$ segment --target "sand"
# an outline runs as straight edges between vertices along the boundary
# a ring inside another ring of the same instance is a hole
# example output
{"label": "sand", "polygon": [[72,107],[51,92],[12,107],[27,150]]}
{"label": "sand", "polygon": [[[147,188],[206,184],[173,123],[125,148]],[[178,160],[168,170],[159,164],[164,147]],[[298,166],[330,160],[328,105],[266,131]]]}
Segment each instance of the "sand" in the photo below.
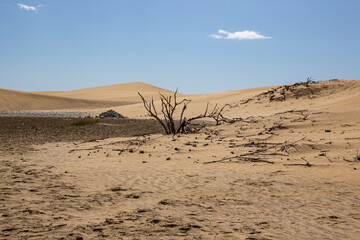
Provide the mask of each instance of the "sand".
{"label": "sand", "polygon": [[69,110],[74,109],[90,109],[96,107],[108,107],[116,105],[128,104],[126,102],[106,101],[88,100],[80,99],[76,99],[54,96],[50,96],[33,93],[3,89],[0,88],[0,110],[52,110],[65,109]]}
{"label": "sand", "polygon": [[70,91],[46,92],[34,92],[35,94],[39,94],[49,96],[65,97],[69,98],[82,99],[102,101],[114,101],[128,103],[137,103],[141,102],[138,93],[140,91],[144,97],[153,97],[158,100],[158,93],[169,94],[174,93],[171,91],[144,83],[140,82],[134,82],[132,83],[119,84],[113,85],[96,87],[76,90]]}
{"label": "sand", "polygon": [[[158,133],[141,132],[138,136],[121,135],[104,138],[94,133],[95,138],[90,141],[86,133],[78,130],[77,138],[61,138],[57,141],[25,141],[26,148],[2,149],[1,155],[0,236],[4,239],[360,239],[360,161],[355,159],[360,143],[360,81],[348,81],[338,80],[313,83],[288,87],[280,86],[201,95],[183,95],[178,97],[191,99],[187,116],[197,115],[202,112],[208,101],[210,105],[230,103],[232,107],[225,109],[224,116],[243,120],[217,126],[212,122],[198,123],[196,133],[169,136]],[[148,118],[140,102],[129,105],[111,106],[117,111],[132,118]],[[79,108],[78,111],[86,111],[96,115],[105,108]],[[36,135],[44,140],[53,134]],[[134,94],[134,89],[129,89],[129,95]]]}

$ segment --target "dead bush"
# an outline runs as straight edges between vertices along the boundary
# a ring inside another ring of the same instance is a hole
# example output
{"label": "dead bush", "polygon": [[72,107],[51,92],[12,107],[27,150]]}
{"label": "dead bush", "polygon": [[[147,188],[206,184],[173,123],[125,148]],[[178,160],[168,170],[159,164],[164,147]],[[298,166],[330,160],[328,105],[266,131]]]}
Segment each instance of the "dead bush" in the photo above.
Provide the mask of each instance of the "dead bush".
{"label": "dead bush", "polygon": [[[160,93],[161,108],[161,112],[156,109],[153,97],[150,102],[142,96],[140,92],[138,93],[142,100],[144,106],[149,115],[150,116],[158,121],[163,127],[167,135],[168,134],[186,133],[186,128],[190,123],[191,121],[204,118],[211,118],[215,120],[219,125],[223,117],[221,113],[225,107],[218,108],[216,103],[215,107],[211,110],[209,110],[209,104],[207,104],[206,108],[203,114],[190,118],[186,118],[184,115],[188,105],[192,101],[188,99],[184,99],[180,101],[177,98],[177,94],[178,90],[176,90],[173,95],[166,96]],[[177,110],[181,111],[180,112],[180,116],[178,120],[174,119],[174,115]]]}

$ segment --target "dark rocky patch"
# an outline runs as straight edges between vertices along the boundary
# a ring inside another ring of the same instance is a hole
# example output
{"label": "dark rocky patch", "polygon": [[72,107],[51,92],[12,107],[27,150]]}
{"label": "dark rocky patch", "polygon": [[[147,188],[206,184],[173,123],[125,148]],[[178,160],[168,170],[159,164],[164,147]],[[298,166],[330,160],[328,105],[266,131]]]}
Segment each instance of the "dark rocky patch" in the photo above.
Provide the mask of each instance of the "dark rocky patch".
{"label": "dark rocky patch", "polygon": [[111,109],[112,110],[109,110],[100,114],[98,117],[99,118],[109,118],[122,119],[127,118],[117,112]]}

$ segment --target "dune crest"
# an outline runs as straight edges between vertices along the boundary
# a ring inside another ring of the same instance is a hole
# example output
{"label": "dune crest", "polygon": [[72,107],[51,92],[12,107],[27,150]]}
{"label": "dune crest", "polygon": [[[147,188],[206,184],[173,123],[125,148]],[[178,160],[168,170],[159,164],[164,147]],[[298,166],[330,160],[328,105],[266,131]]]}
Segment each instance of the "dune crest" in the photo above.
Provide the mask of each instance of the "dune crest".
{"label": "dune crest", "polygon": [[68,91],[33,92],[27,92],[4,89],[0,89],[0,110],[72,110],[70,109],[84,110],[98,108],[105,108],[126,105],[141,102],[137,92],[141,92],[146,97],[150,97],[154,96],[157,98],[158,93],[169,94],[174,93],[171,91],[140,82],[135,82],[133,83],[129,83],[105,86],[90,88]]}
{"label": "dune crest", "polygon": [[[278,86],[239,90],[199,95],[188,95],[178,94],[179,99],[187,98],[192,100],[187,113],[191,115],[198,114],[204,110],[207,102],[211,105],[217,104],[222,105],[227,103],[240,106],[238,108],[228,111],[230,115],[238,117],[240,113],[244,116],[270,114],[283,110],[287,110],[295,108],[301,108],[306,105],[312,109],[332,108],[339,111],[350,110],[359,106],[360,102],[359,100],[360,80],[332,80],[312,83],[308,86],[300,84]],[[26,92],[4,89],[0,89],[0,110],[72,110],[85,111],[96,114],[110,107],[130,117],[140,118],[146,114],[143,108],[141,100],[137,93],[140,92],[146,99],[153,98],[158,101],[159,92],[167,95],[175,92],[140,82],[129,83],[96,87],[69,91],[41,92]]]}
{"label": "dune crest", "polygon": [[128,83],[112,85],[81,89],[77,90],[67,91],[45,92],[34,92],[38,94],[53,96],[66,97],[72,98],[102,101],[113,101],[136,102],[140,102],[140,99],[137,93],[140,92],[146,97],[155,96],[160,92],[165,94],[169,94],[173,93],[172,91],[141,82],[135,82],[131,83]]}
{"label": "dune crest", "polygon": [[55,96],[50,96],[38,94],[19,91],[3,89],[0,89],[0,110],[55,110],[62,109],[66,110],[77,109],[87,109],[101,107],[107,107],[117,105],[117,106],[127,104],[126,102],[104,101],[85,100],[81,99],[77,99]]}

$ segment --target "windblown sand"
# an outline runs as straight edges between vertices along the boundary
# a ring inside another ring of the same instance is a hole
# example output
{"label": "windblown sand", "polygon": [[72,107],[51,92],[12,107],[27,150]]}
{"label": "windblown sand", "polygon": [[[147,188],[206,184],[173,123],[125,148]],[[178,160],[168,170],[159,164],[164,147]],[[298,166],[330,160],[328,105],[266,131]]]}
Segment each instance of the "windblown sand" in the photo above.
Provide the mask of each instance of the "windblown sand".
{"label": "windblown sand", "polygon": [[[5,239],[360,239],[360,161],[356,159],[360,141],[360,81],[327,81],[286,87],[282,86],[203,95],[178,96],[191,99],[187,115],[196,115],[203,112],[207,102],[212,106],[230,104],[223,115],[229,118],[242,118],[233,123],[224,123],[218,126],[212,121],[196,124],[197,132],[172,136],[162,135],[160,126],[153,122],[144,121],[134,125],[119,120],[74,127],[56,120],[51,132],[51,119],[39,121],[17,118],[12,120],[1,118],[0,134],[2,139],[0,158],[1,171],[0,194],[0,238]],[[141,102],[111,107],[120,113],[131,118],[147,118]],[[105,109],[87,106],[76,109],[96,115]],[[128,90],[128,96],[135,96],[142,88],[138,82],[137,88]],[[54,96],[58,93],[35,93],[42,96],[64,98],[69,96]],[[110,101],[124,101],[109,93]],[[93,100],[83,97],[87,101],[96,101],[96,97],[92,95]],[[11,108],[7,104],[3,109]],[[152,97],[149,90],[147,97]],[[63,110],[67,107],[58,105]]]}

